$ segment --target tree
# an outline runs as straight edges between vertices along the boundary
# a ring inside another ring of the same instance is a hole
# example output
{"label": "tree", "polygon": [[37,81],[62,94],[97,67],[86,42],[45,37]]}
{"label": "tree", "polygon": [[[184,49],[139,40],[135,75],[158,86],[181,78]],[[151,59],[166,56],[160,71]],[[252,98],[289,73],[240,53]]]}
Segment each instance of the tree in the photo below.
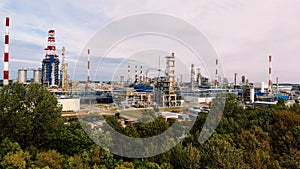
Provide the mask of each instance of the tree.
{"label": "tree", "polygon": [[92,160],[94,164],[99,165],[100,163],[100,148],[99,147],[95,147],[93,150]]}
{"label": "tree", "polygon": [[199,151],[194,147],[193,148],[192,144],[189,144],[188,146],[183,149],[182,154],[181,153],[182,158],[179,159],[181,164],[182,168],[188,169],[193,168],[199,168],[200,166],[200,160],[201,156]]}
{"label": "tree", "polygon": [[187,147],[184,147],[180,144],[178,144],[172,151],[172,159],[171,161],[173,166],[175,166],[179,168],[186,169],[194,168],[198,168],[200,167],[200,163],[201,155],[200,151],[191,144],[188,144]]}
{"label": "tree", "polygon": [[116,169],[134,169],[134,164],[131,162],[126,162],[122,163],[122,164],[117,166]]}
{"label": "tree", "polygon": [[0,126],[1,130],[0,135],[0,140],[6,137],[11,140],[17,142],[24,148],[34,145],[38,147],[46,147],[55,137],[57,132],[62,128],[63,124],[61,117],[61,107],[58,106],[56,97],[49,92],[42,86],[38,84],[31,84],[26,87],[18,83],[14,83],[3,87],[0,91]]}
{"label": "tree", "polygon": [[43,167],[47,167],[47,166],[51,168],[60,169],[62,168],[62,164],[63,160],[62,156],[57,152],[54,150],[50,150],[46,152],[41,152],[37,154],[37,156],[36,165],[41,168]]}
{"label": "tree", "polygon": [[277,103],[277,106],[285,106],[285,102],[284,99],[280,98]]}
{"label": "tree", "polygon": [[16,142],[12,142],[7,138],[6,138],[3,140],[2,141],[0,145],[0,162],[4,156],[9,153],[15,153],[19,151],[21,151],[21,149],[20,145]]}
{"label": "tree", "polygon": [[224,113],[226,116],[230,116],[236,112],[239,104],[237,98],[234,94],[230,93],[227,93],[226,95],[226,99],[225,104]]}
{"label": "tree", "polygon": [[244,158],[243,153],[241,149],[238,149],[231,145],[228,141],[224,140],[220,140],[218,139],[216,140],[210,140],[202,145],[201,148],[201,153],[203,157],[201,160],[202,164],[201,162],[202,167],[209,168],[251,168],[244,162]]}
{"label": "tree", "polygon": [[50,145],[51,149],[55,149],[59,151],[61,153],[66,154],[71,156],[75,154],[81,153],[84,149],[89,149],[94,144],[87,134],[81,126],[77,118],[76,120],[74,120],[70,121],[68,126],[63,126],[60,131],[55,135],[57,136],[53,140]]}
{"label": "tree", "polygon": [[275,163],[279,163],[274,158],[272,161],[271,157],[272,151],[271,153],[270,138],[268,135],[269,134],[265,132],[259,127],[254,127],[254,128],[250,130],[246,130],[242,129],[241,130],[236,136],[237,147],[238,147],[244,150],[243,152],[244,154],[245,160],[251,167],[252,168],[269,168],[270,166],[274,166]]}
{"label": "tree", "polygon": [[73,156],[68,158],[65,163],[64,166],[64,168],[73,169],[88,169],[89,167],[85,164],[84,163],[82,159],[79,155],[75,155]]}
{"label": "tree", "polygon": [[20,151],[13,153],[11,152],[9,153],[5,156],[4,157],[1,163],[0,163],[3,168],[10,169],[18,168],[19,169],[25,169],[29,167],[30,163],[30,154],[27,152],[23,152],[21,149]]}

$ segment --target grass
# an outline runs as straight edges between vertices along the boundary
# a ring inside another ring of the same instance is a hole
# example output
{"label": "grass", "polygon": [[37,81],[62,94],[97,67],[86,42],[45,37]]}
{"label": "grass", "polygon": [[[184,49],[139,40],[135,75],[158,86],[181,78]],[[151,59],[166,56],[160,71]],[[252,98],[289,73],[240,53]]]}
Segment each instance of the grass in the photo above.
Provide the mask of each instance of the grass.
{"label": "grass", "polygon": [[142,115],[143,111],[139,110],[128,110],[126,111],[121,111],[120,114],[122,115],[131,117],[139,119],[137,118],[140,118]]}

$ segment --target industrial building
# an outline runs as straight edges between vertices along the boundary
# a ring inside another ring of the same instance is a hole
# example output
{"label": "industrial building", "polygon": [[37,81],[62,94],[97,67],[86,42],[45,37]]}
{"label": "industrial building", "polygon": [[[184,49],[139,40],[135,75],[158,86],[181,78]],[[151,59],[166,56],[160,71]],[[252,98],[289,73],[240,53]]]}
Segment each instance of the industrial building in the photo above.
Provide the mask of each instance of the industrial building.
{"label": "industrial building", "polygon": [[[43,85],[58,98],[59,102],[63,107],[63,111],[78,111],[80,108],[80,104],[88,104],[101,103],[110,104],[122,108],[145,108],[153,106],[165,108],[166,107],[181,107],[185,103],[200,104],[198,103],[209,104],[219,93],[233,93],[237,95],[241,104],[250,105],[256,105],[262,103],[265,105],[274,104],[280,99],[286,100],[290,99],[299,98],[300,90],[299,84],[297,90],[291,85],[280,85],[277,78],[276,86],[272,82],[272,56],[268,56],[269,64],[268,70],[269,78],[267,83],[250,83],[243,75],[241,81],[238,85],[236,72],[234,76],[234,83],[231,85],[223,82],[219,74],[219,59],[215,57],[215,77],[208,78],[201,74],[201,69],[193,63],[190,69],[190,81],[182,82],[183,77],[175,77],[175,53],[165,57],[165,61],[166,65],[165,69],[161,69],[159,60],[158,76],[150,77],[149,75],[154,74],[150,68],[144,67],[145,73],[143,73],[143,65],[128,65],[127,78],[125,82],[126,72],[118,77],[121,81],[116,80],[107,82],[107,85],[100,84],[100,79],[90,79],[90,49],[87,50],[87,79],[81,82],[69,79],[68,70],[68,65],[66,59],[65,47],[62,48],[62,61],[60,66],[60,61],[59,56],[56,52],[56,43],[55,30],[51,28],[48,32],[46,51],[45,57],[42,61],[42,68],[22,68],[18,69],[18,78],[13,80],[25,85],[29,83],[38,83]],[[9,51],[9,25],[10,19],[7,17],[5,21],[4,52],[3,85],[9,84]],[[130,69],[135,67],[135,74],[131,76]],[[32,75],[32,79],[28,79],[28,75]]]}
{"label": "industrial building", "polygon": [[171,56],[166,56],[166,66],[165,77],[157,77],[159,78],[155,81],[154,88],[154,102],[160,107],[170,107],[181,106],[182,100],[179,99],[179,95],[175,92],[175,54],[173,53],[172,52]]}
{"label": "industrial building", "polygon": [[45,48],[46,52],[45,59],[43,59],[42,64],[42,85],[47,87],[50,86],[58,86],[59,84],[59,57],[56,53],[55,36],[55,30],[49,30],[48,35],[48,46]]}
{"label": "industrial building", "polygon": [[[18,69],[18,77],[17,81],[20,83],[24,84],[31,83],[36,83],[41,84],[42,74],[42,69],[40,68],[35,69],[31,68],[20,68],[22,69]],[[32,72],[33,78],[31,79],[32,80],[28,79],[28,73],[31,72]]]}

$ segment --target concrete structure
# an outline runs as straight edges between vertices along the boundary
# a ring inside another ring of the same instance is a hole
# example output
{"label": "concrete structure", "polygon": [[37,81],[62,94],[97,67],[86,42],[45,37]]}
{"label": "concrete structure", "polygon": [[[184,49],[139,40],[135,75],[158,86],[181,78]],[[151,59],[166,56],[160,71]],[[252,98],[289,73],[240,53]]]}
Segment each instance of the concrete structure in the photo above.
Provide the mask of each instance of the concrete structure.
{"label": "concrete structure", "polygon": [[58,98],[57,100],[59,105],[62,105],[62,111],[64,112],[69,111],[73,111],[75,112],[80,110],[80,99],[78,98]]}

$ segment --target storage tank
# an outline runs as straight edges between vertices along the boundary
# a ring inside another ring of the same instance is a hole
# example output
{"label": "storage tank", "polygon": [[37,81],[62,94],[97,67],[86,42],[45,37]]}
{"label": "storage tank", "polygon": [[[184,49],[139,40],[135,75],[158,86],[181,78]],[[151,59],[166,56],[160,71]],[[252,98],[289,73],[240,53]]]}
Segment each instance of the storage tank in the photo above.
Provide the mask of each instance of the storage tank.
{"label": "storage tank", "polygon": [[34,69],[33,72],[33,82],[36,83],[41,83],[42,75],[42,69],[40,68],[36,69]]}
{"label": "storage tank", "polygon": [[255,97],[255,92],[254,88],[251,88],[250,91],[250,101],[252,104],[255,100],[254,101]]}
{"label": "storage tank", "polygon": [[262,93],[266,92],[264,91],[265,85],[263,81],[261,84],[261,93]]}
{"label": "storage tank", "polygon": [[25,69],[18,69],[18,82],[24,84],[27,82],[27,70]]}

